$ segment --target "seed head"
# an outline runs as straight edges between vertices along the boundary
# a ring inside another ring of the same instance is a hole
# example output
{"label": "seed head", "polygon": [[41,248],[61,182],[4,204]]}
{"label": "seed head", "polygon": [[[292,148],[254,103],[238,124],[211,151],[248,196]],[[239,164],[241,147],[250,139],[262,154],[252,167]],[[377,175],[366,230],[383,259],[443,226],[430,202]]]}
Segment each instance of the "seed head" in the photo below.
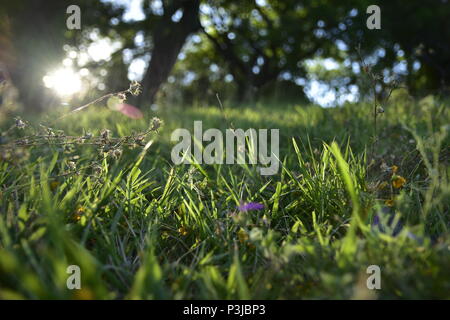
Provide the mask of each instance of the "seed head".
{"label": "seed head", "polygon": [[15,126],[19,129],[22,129],[26,127],[26,123],[19,118],[16,118]]}
{"label": "seed head", "polygon": [[140,83],[136,81],[132,81],[128,90],[133,96],[137,96],[142,92],[141,88],[141,84]]}
{"label": "seed head", "polygon": [[126,94],[124,93],[120,93],[118,94],[117,95],[117,96],[120,101],[120,103],[123,103],[126,99]]}
{"label": "seed head", "polygon": [[105,130],[102,130],[100,134],[102,139],[106,140],[110,138],[111,134],[111,131],[107,129],[103,129]]}
{"label": "seed head", "polygon": [[121,157],[122,153],[122,149],[119,148],[112,150],[110,153],[113,158],[117,160],[118,159]]}
{"label": "seed head", "polygon": [[150,130],[152,131],[156,131],[160,128],[162,124],[162,120],[158,119],[160,118],[154,117],[153,117],[151,121],[151,126]]}
{"label": "seed head", "polygon": [[70,170],[76,170],[76,163],[72,161],[69,161],[67,164]]}

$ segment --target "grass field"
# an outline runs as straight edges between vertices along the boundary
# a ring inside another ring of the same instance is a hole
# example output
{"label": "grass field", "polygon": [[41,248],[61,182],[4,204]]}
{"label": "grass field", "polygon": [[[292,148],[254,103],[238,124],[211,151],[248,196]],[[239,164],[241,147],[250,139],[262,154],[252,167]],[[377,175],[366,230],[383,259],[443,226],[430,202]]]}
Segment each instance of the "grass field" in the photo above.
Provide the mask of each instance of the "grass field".
{"label": "grass field", "polygon": [[[225,104],[226,121],[220,107],[166,108],[145,114],[145,120],[132,120],[98,105],[55,122],[57,114],[49,113],[39,119],[24,117],[18,128],[12,115],[3,116],[0,173],[0,299],[279,299],[450,298],[450,197],[449,102],[441,102],[429,97],[418,102],[398,93],[377,122],[378,140],[373,144],[373,122],[370,105],[360,104],[326,109],[315,106],[287,105],[283,107],[257,104],[239,107]],[[170,141],[170,133],[177,128],[193,129],[193,120],[202,120],[204,128],[228,129],[231,121],[236,128],[280,128],[280,170],[276,176],[260,176],[254,165],[172,165],[169,154],[175,143]],[[122,137],[146,130],[153,117],[161,118],[163,125],[157,132],[151,132],[142,142],[154,141],[147,149],[142,146],[105,149],[112,137]],[[77,264],[81,269],[81,290],[68,290],[66,267]],[[381,290],[369,290],[366,285],[369,265],[378,265],[381,270]],[[7,148],[7,143],[25,136],[45,139],[20,142],[31,146]],[[256,202],[265,205],[263,210],[241,211],[237,207],[242,203]],[[88,131],[94,136],[57,145],[55,136],[86,137]],[[89,140],[103,138],[101,150]],[[53,130],[44,129],[38,124],[48,124]],[[103,128],[111,130],[111,134],[102,133]]]}

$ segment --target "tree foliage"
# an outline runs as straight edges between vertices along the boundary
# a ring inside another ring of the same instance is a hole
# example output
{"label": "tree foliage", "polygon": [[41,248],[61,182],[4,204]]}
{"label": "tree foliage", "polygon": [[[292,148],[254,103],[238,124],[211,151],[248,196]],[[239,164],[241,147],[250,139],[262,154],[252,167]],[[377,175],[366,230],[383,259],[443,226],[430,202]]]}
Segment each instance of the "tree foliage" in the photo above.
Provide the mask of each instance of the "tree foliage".
{"label": "tree foliage", "polygon": [[[224,92],[241,101],[282,91],[301,98],[305,81],[315,74],[314,78],[326,81],[334,88],[358,84],[359,73],[354,66],[361,58],[374,66],[374,70],[383,75],[386,81],[395,78],[406,83],[412,92],[425,93],[449,87],[450,78],[449,5],[447,0],[429,0],[426,5],[420,0],[412,0],[407,3],[399,0],[377,1],[381,9],[382,30],[370,30],[366,27],[367,7],[373,4],[370,0],[344,0],[339,2],[328,0],[254,0],[237,1],[225,0],[150,0],[141,2],[144,19],[132,20],[124,18],[125,7],[110,1],[73,1],[39,0],[31,2],[19,0],[2,4],[2,54],[0,58],[8,68],[25,104],[30,105],[43,105],[41,76],[64,56],[63,45],[68,44],[78,50],[85,50],[93,40],[90,35],[94,29],[102,36],[121,42],[119,47],[107,60],[90,62],[84,66],[94,74],[102,73],[108,89],[116,90],[122,87],[132,60],[143,58],[147,63],[142,71],[143,95],[139,104],[143,106],[151,104],[159,90],[164,96],[175,95],[194,101],[209,92]],[[65,26],[65,8],[73,2],[82,8],[82,31],[68,31]],[[340,66],[333,71],[309,67],[305,62],[329,58]],[[161,91],[160,87],[170,90],[176,88],[177,92]],[[362,48],[359,53],[354,47]],[[105,78],[103,70],[108,70]]]}

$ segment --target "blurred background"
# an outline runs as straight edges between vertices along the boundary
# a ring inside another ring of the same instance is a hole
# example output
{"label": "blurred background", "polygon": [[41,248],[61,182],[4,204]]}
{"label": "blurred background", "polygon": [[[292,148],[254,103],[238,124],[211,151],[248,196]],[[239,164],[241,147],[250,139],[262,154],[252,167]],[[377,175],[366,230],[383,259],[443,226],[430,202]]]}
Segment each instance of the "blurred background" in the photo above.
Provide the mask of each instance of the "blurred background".
{"label": "blurred background", "polygon": [[[223,99],[237,104],[261,101],[294,102],[311,102],[326,107],[358,102],[374,94],[362,75],[361,60],[370,65],[381,78],[375,94],[384,95],[384,87],[395,82],[408,89],[410,96],[448,95],[450,79],[450,6],[447,0],[391,0],[387,1],[361,0],[282,0],[244,0],[240,1],[220,0],[16,0],[3,2],[0,6],[0,69],[2,108],[17,106],[19,100],[23,109],[37,111],[67,105],[71,106],[91,100],[101,95],[126,89],[130,80],[137,80],[143,85],[143,93],[131,102],[140,109],[155,109],[169,105],[188,106],[217,103],[216,92]],[[381,30],[369,30],[366,25],[367,7],[374,4],[381,7]],[[65,24],[70,15],[65,11],[73,3],[81,8],[81,30],[69,30]]]}

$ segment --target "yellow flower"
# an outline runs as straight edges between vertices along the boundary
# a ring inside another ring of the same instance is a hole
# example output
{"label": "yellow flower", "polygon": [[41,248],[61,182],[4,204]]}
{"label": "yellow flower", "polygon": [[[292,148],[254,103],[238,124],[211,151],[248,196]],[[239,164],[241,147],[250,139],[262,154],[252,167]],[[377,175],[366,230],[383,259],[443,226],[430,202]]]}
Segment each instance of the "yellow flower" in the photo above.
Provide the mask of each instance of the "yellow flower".
{"label": "yellow flower", "polygon": [[237,233],[239,241],[242,243],[246,242],[249,238],[249,237],[245,230],[241,229],[237,232]]}
{"label": "yellow flower", "polygon": [[378,189],[381,190],[385,188],[388,184],[385,180],[384,182],[383,182],[378,185]]}
{"label": "yellow flower", "polygon": [[78,207],[72,215],[72,219],[76,221],[79,221],[80,220],[82,215],[83,215],[85,211],[84,207]]}
{"label": "yellow flower", "polygon": [[183,226],[179,228],[178,231],[182,236],[184,236],[188,235],[188,233],[187,229]]}
{"label": "yellow flower", "polygon": [[397,175],[394,175],[392,180],[392,184],[394,188],[400,188],[406,183],[406,179],[401,176]]}
{"label": "yellow flower", "polygon": [[389,199],[385,201],[385,205],[389,207],[393,207],[394,203],[394,199]]}
{"label": "yellow flower", "polygon": [[92,291],[89,289],[85,288],[81,288],[81,289],[75,291],[74,294],[74,298],[77,300],[92,300],[94,299],[94,295]]}
{"label": "yellow flower", "polygon": [[167,239],[170,235],[169,232],[165,231],[164,230],[161,234],[161,238],[163,239]]}
{"label": "yellow flower", "polygon": [[53,181],[50,183],[50,187],[53,192],[57,187],[58,187],[59,183],[58,181]]}
{"label": "yellow flower", "polygon": [[391,169],[394,174],[397,173],[398,169],[399,168],[395,165],[394,164],[391,168]]}

